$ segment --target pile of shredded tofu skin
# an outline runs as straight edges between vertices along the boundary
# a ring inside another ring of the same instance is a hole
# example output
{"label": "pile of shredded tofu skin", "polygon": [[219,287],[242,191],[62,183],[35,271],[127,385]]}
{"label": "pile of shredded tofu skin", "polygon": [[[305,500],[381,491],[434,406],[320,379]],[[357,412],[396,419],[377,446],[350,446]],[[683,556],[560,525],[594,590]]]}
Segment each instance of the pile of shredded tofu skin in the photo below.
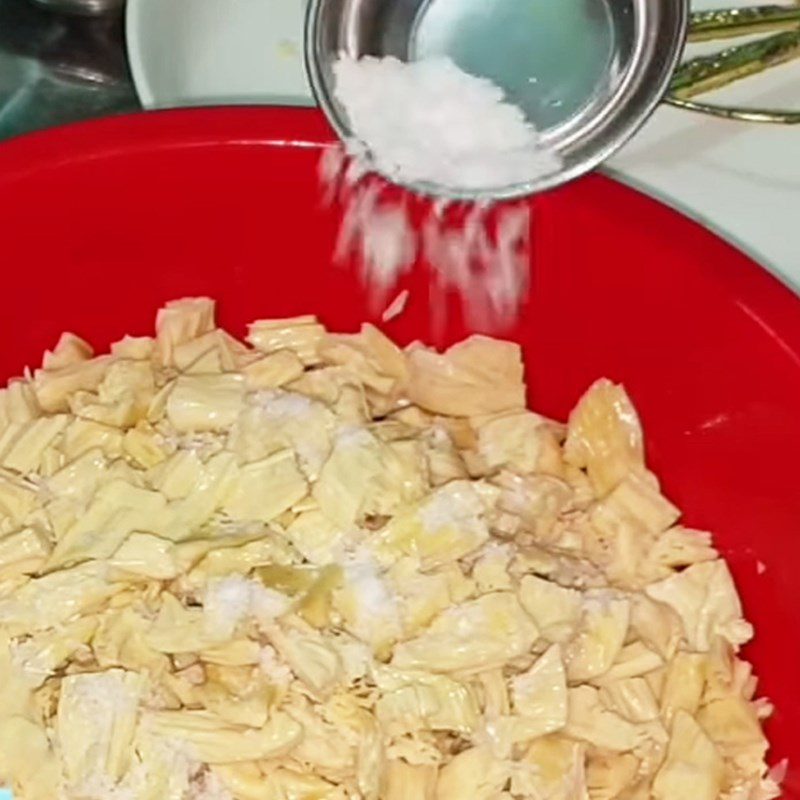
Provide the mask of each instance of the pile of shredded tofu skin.
{"label": "pile of shredded tofu skin", "polygon": [[640,422],[623,388],[601,379],[588,390],[564,426],[527,410],[521,351],[513,344],[474,336],[441,355],[417,343],[401,350],[372,325],[351,336],[330,334],[312,317],[254,322],[244,345],[215,326],[213,301],[188,298],[160,310],[155,338],[125,338],[99,357],[78,337],[65,334],[42,368],[2,390],[0,401],[0,779],[21,800],[378,800],[764,800],[778,795],[777,776],[765,766],[767,701],[755,699],[756,679],[736,651],[752,636],[730,574],[706,533],[687,529],[645,465]]}

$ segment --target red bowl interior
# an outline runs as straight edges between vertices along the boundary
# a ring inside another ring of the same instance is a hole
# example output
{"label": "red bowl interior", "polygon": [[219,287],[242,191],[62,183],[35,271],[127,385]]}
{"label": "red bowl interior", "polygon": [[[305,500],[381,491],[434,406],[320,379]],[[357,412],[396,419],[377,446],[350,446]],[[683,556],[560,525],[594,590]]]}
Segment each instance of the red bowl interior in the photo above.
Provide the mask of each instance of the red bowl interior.
{"label": "red bowl interior", "polygon": [[[800,797],[800,701],[797,689],[800,660],[797,613],[800,603],[800,494],[795,466],[800,444],[800,300],[741,254],[670,210],[603,177],[594,176],[537,200],[534,207],[535,251],[532,266],[532,293],[521,322],[507,334],[524,345],[532,406],[548,414],[563,418],[588,384],[602,375],[625,383],[644,419],[651,463],[692,526],[710,529],[732,566],[757,636],[748,653],[762,678],[761,692],[775,701],[777,711],[769,726],[773,760],[791,759],[785,797]],[[316,174],[319,145],[332,135],[316,111],[244,109],[166,113],[110,120],[27,137],[0,147],[0,252],[3,262],[0,375],[8,378],[37,363],[63,330],[70,329],[102,348],[126,333],[150,333],[157,306],[180,296],[203,294],[219,299],[221,324],[238,335],[253,318],[315,312],[333,329],[353,329],[370,316],[366,297],[351,273],[330,267],[337,216],[320,205]],[[415,278],[407,313],[384,327],[401,342],[432,337],[425,286]],[[468,332],[455,320],[443,333],[447,342],[461,338]]]}

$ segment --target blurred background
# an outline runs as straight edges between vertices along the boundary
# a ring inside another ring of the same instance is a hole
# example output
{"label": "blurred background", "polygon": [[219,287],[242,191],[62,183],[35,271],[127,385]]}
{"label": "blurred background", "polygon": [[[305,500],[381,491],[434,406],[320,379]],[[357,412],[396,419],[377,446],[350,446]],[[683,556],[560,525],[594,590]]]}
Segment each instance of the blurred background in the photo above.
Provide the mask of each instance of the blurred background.
{"label": "blurred background", "polygon": [[41,4],[28,0],[0,0],[0,139],[61,123],[138,109],[139,105],[128,67],[124,42],[124,22],[119,5],[117,12],[90,17],[57,12],[45,2]]}

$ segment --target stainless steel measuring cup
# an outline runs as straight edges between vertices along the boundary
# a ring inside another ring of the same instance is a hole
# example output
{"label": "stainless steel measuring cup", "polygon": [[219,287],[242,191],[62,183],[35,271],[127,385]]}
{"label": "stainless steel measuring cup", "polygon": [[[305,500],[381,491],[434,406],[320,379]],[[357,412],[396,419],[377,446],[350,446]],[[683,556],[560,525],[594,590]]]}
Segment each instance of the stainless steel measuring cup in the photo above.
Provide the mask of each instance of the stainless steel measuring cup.
{"label": "stainless steel measuring cup", "polygon": [[[522,109],[541,134],[543,143],[557,152],[563,162],[560,171],[539,178],[478,193],[455,186],[410,185],[409,189],[463,200],[483,195],[503,199],[539,192],[564,183],[587,172],[606,160],[632,136],[663,98],[681,54],[688,21],[688,0],[480,0],[310,0],[306,28],[306,53],[308,74],[319,104],[343,140],[353,137],[347,114],[335,96],[332,66],[341,52],[353,58],[392,55],[406,62],[430,55],[451,55],[458,50],[457,36],[448,44],[449,31],[467,30],[477,14],[485,14],[482,39],[469,40],[454,60],[469,72],[490,78],[504,89],[508,98]],[[604,46],[594,61],[585,62],[587,54],[601,36]],[[540,37],[529,48],[523,37],[512,50],[514,37],[532,32]],[[523,71],[536,83],[511,86],[514,76]],[[548,98],[568,98],[561,106],[548,105]],[[488,30],[504,12],[501,30]],[[429,43],[438,39],[445,41],[439,52]],[[572,66],[581,73],[562,80]],[[526,63],[526,58],[542,59],[541,63]],[[465,64],[477,52],[477,63]],[[432,29],[433,22],[439,24],[441,32]]]}
{"label": "stainless steel measuring cup", "polygon": [[[521,0],[507,0],[516,9],[571,9],[605,22],[609,45],[607,54],[594,71],[583,95],[554,115],[545,110],[546,125],[542,127],[542,105],[535,107],[527,94],[511,84],[501,68],[504,63],[515,65],[511,42],[522,42],[523,52],[550,48],[564,73],[593,46],[593,34],[570,41],[563,40],[564,21],[554,16],[546,36],[525,48],[526,38],[535,28],[535,19],[509,24],[484,36],[485,44],[496,51],[469,69],[470,51],[458,50],[456,33],[425,34],[432,19],[457,27],[459,6],[464,8],[464,20],[484,13],[483,29],[507,2],[504,0],[339,0],[310,0],[306,28],[306,65],[317,100],[342,139],[353,137],[346,111],[335,97],[332,65],[341,52],[351,57],[392,55],[405,62],[429,55],[450,55],[469,72],[493,79],[540,130],[544,143],[555,149],[563,160],[562,170],[539,179],[495,188],[479,195],[503,199],[539,192],[564,183],[593,169],[617,151],[638,129],[662,100],[688,109],[730,118],[772,122],[800,122],[800,114],[784,111],[725,108],[699,102],[695,95],[800,53],[800,9],[767,7],[689,14],[688,0]],[[693,60],[677,68],[685,40],[726,38],[761,31],[774,32],[764,43],[750,42],[717,55]],[[476,198],[478,193],[451,186],[412,185],[411,190],[458,199]],[[430,52],[429,41],[437,39],[445,44],[439,52]],[[538,87],[558,95],[558,74],[552,86]],[[542,83],[534,70],[530,79]]]}

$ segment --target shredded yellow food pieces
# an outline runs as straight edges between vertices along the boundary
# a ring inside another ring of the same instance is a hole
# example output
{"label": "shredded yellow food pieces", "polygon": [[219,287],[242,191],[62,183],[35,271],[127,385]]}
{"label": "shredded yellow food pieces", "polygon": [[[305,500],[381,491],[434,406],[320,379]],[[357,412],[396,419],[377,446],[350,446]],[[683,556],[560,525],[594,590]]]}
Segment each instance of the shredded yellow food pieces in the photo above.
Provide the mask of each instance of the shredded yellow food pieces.
{"label": "shredded yellow food pieces", "polygon": [[158,313],[155,337],[125,338],[100,357],[79,337],[66,333],[38,370],[0,390],[0,782],[22,800],[765,800],[779,795],[761,726],[770,709],[738,649],[752,637],[730,573],[706,533],[686,528],[645,463],[644,438],[634,406],[622,387],[601,379],[586,391],[566,425],[528,412],[520,347],[477,335],[441,354],[416,343],[402,350],[370,324],[355,334],[330,334],[315,317],[256,321],[243,344],[216,327],[213,301],[197,298],[172,302]]}

